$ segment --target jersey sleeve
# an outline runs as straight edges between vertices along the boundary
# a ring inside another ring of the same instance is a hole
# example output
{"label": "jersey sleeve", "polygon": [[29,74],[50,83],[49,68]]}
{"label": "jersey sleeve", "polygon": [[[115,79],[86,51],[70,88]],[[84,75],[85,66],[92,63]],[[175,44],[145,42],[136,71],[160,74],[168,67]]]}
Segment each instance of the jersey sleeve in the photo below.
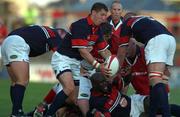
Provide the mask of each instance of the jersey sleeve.
{"label": "jersey sleeve", "polygon": [[79,23],[73,23],[71,26],[70,30],[72,35],[71,44],[72,42],[72,48],[86,48],[88,45],[88,40],[86,39],[87,37],[86,30],[86,26],[82,25]]}
{"label": "jersey sleeve", "polygon": [[132,35],[132,31],[130,25],[127,24],[130,22],[126,21],[121,25],[121,31],[119,41],[120,39],[119,43],[120,41],[119,46],[123,46],[128,45],[129,39]]}

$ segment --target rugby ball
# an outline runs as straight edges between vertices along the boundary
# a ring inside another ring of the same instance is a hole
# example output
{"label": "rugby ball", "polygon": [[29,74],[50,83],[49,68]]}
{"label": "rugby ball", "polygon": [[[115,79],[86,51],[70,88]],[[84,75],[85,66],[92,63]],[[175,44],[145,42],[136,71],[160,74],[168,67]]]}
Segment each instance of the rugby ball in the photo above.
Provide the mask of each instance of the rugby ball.
{"label": "rugby ball", "polygon": [[105,67],[109,69],[111,69],[111,77],[115,76],[117,73],[119,69],[119,61],[116,55],[112,55],[108,57],[105,62],[106,63]]}

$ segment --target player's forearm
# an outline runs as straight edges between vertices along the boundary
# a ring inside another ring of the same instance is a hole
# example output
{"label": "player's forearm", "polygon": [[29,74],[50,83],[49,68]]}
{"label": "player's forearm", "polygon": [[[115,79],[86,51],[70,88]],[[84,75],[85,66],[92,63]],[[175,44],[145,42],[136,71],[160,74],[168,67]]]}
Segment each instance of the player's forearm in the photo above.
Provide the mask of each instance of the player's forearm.
{"label": "player's forearm", "polygon": [[103,50],[105,51],[100,51],[99,54],[105,59],[109,57],[110,55],[111,57],[111,52],[107,49]]}
{"label": "player's forearm", "polygon": [[122,87],[121,93],[125,95],[126,95],[128,91],[129,85],[125,86],[123,89]]}
{"label": "player's forearm", "polygon": [[126,46],[122,46],[118,48],[118,51],[117,56],[119,60],[121,66],[123,63],[126,55],[127,49],[127,47]]}
{"label": "player's forearm", "polygon": [[93,65],[93,64],[95,60],[94,58],[89,52],[86,48],[80,48],[79,50],[80,54],[89,64]]}

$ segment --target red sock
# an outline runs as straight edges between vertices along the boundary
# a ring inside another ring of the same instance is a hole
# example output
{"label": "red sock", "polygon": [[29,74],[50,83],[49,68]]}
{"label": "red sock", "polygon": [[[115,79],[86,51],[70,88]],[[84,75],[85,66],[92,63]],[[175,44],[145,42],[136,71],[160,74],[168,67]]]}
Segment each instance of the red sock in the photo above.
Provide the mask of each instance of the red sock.
{"label": "red sock", "polygon": [[167,93],[171,92],[170,91],[170,88],[168,84],[167,83],[166,88]]}
{"label": "red sock", "polygon": [[51,89],[44,99],[45,100],[42,100],[48,104],[52,103],[52,102],[54,99],[56,95],[56,92],[52,89]]}

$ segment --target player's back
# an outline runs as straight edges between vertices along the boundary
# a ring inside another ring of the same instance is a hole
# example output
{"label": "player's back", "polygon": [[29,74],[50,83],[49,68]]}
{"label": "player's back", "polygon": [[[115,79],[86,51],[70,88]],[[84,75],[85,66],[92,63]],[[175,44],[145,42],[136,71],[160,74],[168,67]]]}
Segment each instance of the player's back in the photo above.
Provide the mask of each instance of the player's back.
{"label": "player's back", "polygon": [[[11,32],[9,35],[17,35],[23,38],[29,46],[30,48],[30,55],[28,56],[32,57],[40,55],[50,50],[56,46],[58,46],[54,43],[61,43],[58,41],[59,37],[58,34],[50,28],[49,27],[41,26],[33,25],[35,26],[28,26],[17,29]],[[55,39],[55,40],[52,39],[56,38]]]}
{"label": "player's back", "polygon": [[136,38],[139,42],[141,42],[145,44],[147,43],[147,41],[156,36],[162,34],[166,34],[171,35],[171,33],[159,22],[151,17],[150,17],[143,16],[139,17],[135,20],[131,26],[133,31],[133,35],[135,39]]}

